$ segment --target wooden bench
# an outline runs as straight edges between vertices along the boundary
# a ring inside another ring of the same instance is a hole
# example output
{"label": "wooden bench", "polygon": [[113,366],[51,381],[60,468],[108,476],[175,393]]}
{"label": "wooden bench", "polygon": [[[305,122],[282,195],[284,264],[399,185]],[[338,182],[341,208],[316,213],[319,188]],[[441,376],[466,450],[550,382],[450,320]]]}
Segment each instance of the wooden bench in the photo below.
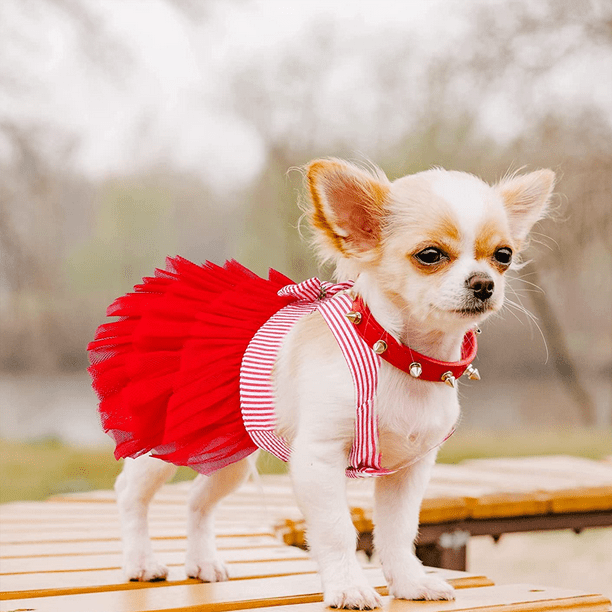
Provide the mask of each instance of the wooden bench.
{"label": "wooden bench", "polygon": [[[612,463],[595,461],[565,456],[551,456],[510,459],[492,459],[467,461],[457,465],[436,464],[421,510],[418,554],[427,565],[460,570],[466,570],[466,545],[471,535],[489,535],[497,539],[505,533],[560,529],[571,529],[578,532],[586,528],[612,526]],[[369,480],[349,481],[349,497],[355,525],[360,535],[360,546],[368,552],[372,550],[372,516],[373,482]],[[304,521],[290,518],[279,524],[277,531],[287,544],[304,546]]]}
{"label": "wooden bench", "polygon": [[[112,491],[99,491],[51,498],[44,502],[17,502],[0,506],[0,611],[125,612],[196,610],[220,611],[259,608],[287,612],[323,611],[320,583],[315,566],[305,550],[287,544],[303,543],[303,525],[287,477],[263,477],[260,482],[251,482],[225,501],[217,525],[219,553],[228,564],[232,579],[228,583],[206,584],[185,577],[183,565],[186,542],[186,500],[190,482],[165,486],[152,504],[149,515],[153,549],[170,569],[169,581],[148,583],[126,582],[120,569],[121,560],[118,516]],[[445,569],[428,568],[451,582],[458,589],[456,602],[406,602],[385,600],[385,608],[395,611],[481,610],[494,608],[498,612],[515,612],[525,610],[577,610],[610,611],[610,601],[600,595],[525,585],[495,586],[484,576]],[[452,471],[443,466],[436,476],[420,517],[446,525],[475,519],[470,511],[484,508],[482,499],[456,495],[434,496],[435,487],[444,486]],[[349,482],[355,523],[365,539],[371,531],[371,481]],[[368,581],[383,595],[388,594],[381,568],[362,557]],[[508,518],[502,502],[488,491],[496,517]],[[583,479],[594,500],[601,487],[584,472]],[[466,476],[467,463],[455,470],[460,485]],[[571,500],[569,493],[556,497],[555,508],[565,507],[559,500]],[[585,507],[584,498],[571,504],[571,508]],[[607,507],[600,498],[599,508]],[[479,484],[488,483],[486,475]]]}

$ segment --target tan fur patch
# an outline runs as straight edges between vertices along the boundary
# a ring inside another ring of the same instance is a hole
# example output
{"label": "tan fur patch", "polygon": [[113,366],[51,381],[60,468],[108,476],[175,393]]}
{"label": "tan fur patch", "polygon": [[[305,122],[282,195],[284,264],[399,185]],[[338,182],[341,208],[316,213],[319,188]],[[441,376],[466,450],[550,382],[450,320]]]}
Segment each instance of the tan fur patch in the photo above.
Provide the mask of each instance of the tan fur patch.
{"label": "tan fur patch", "polygon": [[344,253],[343,243],[341,239],[332,228],[328,221],[323,209],[323,206],[317,185],[319,176],[324,170],[329,170],[332,166],[339,169],[340,165],[332,162],[316,161],[309,164],[307,170],[307,177],[310,195],[314,208],[311,215],[311,222],[314,228],[323,232],[332,243],[337,250]]}
{"label": "tan fur patch", "polygon": [[377,247],[380,238],[381,226],[385,211],[385,203],[389,189],[388,185],[384,184],[371,175],[353,166],[332,160],[317,160],[308,165],[307,174],[310,193],[314,209],[311,216],[312,225],[323,233],[334,248],[344,254],[354,251],[361,252]]}
{"label": "tan fur patch", "polygon": [[501,273],[508,267],[497,263],[493,256],[496,250],[502,247],[514,247],[510,239],[506,230],[501,226],[497,220],[489,219],[483,224],[478,233],[475,243],[475,249],[474,253],[477,260],[488,259]]}
{"label": "tan fur patch", "polygon": [[[461,233],[456,223],[450,214],[442,215],[433,222],[431,229],[426,232],[427,237],[418,244],[409,254],[410,259],[416,269],[425,274],[434,274],[450,265],[460,254]],[[449,257],[436,264],[425,265],[414,256],[428,247],[434,247],[440,249]]]}

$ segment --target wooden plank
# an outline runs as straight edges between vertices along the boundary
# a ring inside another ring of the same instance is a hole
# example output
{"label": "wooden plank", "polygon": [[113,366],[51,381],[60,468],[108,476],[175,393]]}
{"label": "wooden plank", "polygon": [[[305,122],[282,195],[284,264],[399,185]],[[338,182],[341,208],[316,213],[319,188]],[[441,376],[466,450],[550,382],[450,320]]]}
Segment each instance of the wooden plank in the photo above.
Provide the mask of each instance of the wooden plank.
{"label": "wooden plank", "polygon": [[612,485],[608,486],[588,487],[555,491],[551,501],[551,508],[554,513],[580,512],[589,512],[612,509]]}
{"label": "wooden plank", "polygon": [[[445,612],[449,611],[462,612],[479,612],[495,610],[495,612],[608,612],[610,603],[605,597],[556,588],[545,588],[522,584],[518,585],[493,586],[486,588],[480,588],[460,590],[456,594],[456,600],[451,602],[431,602],[398,600],[387,597],[383,598],[382,612]],[[294,605],[284,605],[262,608],[260,612],[330,612],[320,603],[306,603]]]}
{"label": "wooden plank", "polygon": [[[78,530],[92,526],[91,516],[97,516],[96,526],[105,529],[119,527],[120,521],[118,513],[102,515],[96,513],[76,515],[67,508],[64,514],[52,516],[45,515],[43,503],[37,515],[28,515],[30,527],[41,530],[47,529],[60,530],[69,527]],[[238,510],[234,510],[230,507],[221,507],[217,512],[217,523],[224,524],[242,522],[253,524],[258,523],[266,524],[270,522],[270,512],[260,509],[250,508],[246,505]],[[167,523],[177,525],[182,525],[186,524],[187,508],[180,514],[172,514],[151,512],[149,516],[149,523],[153,525]],[[13,531],[28,530],[28,521],[23,517],[19,520],[12,516],[12,520],[2,519],[3,527]],[[296,509],[286,508],[279,508],[276,514],[289,518],[293,515],[300,519],[301,515]],[[37,520],[33,523],[31,519],[35,516]],[[72,517],[72,521],[68,521],[68,517]]]}
{"label": "wooden plank", "polygon": [[[146,612],[180,610],[206,610],[210,612],[292,604],[322,601],[319,577],[313,574],[300,574],[291,576],[233,581],[223,583],[201,584],[166,585],[162,588],[133,588],[125,590],[48,596],[36,598],[20,598],[2,602],[0,610],[5,611],[21,609],[45,612],[52,610],[72,611],[105,612]],[[365,571],[369,583],[385,595],[387,590],[382,571],[378,568]],[[465,576],[461,573],[431,568],[432,573],[437,573],[460,588]]]}
{"label": "wooden plank", "polygon": [[[517,464],[514,460],[507,459],[499,463],[489,463],[489,460],[475,460],[461,465],[436,465],[436,477],[431,479],[434,485],[442,485],[446,483],[455,483],[476,484],[488,487],[495,491],[506,490],[527,492],[532,490],[551,491],[572,487],[593,486],[612,484],[612,475],[596,474],[585,474],[585,469],[575,471],[553,468],[521,462]],[[598,472],[602,472],[600,467],[596,464]]]}
{"label": "wooden plank", "polygon": [[[127,590],[133,588],[155,588],[161,586],[184,584],[198,584],[196,580],[186,578],[183,567],[171,566],[167,582],[127,582],[119,569],[56,571],[3,575],[0,598],[7,599],[30,597],[40,597],[115,590]],[[309,573],[314,574],[318,571],[315,562],[307,558],[293,560],[237,562],[229,564],[231,580],[252,579]],[[428,568],[429,573],[438,573],[447,579],[451,579],[457,588],[468,588],[492,585],[491,581],[483,576],[433,568]],[[371,569],[379,566],[368,563],[365,569]]]}
{"label": "wooden plank", "polygon": [[[114,521],[82,522],[75,521],[72,525],[66,522],[60,524],[48,522],[41,518],[41,522],[33,521],[29,530],[26,523],[3,524],[0,542],[17,537],[24,533],[41,534],[52,540],[56,536],[63,540],[65,534],[76,533],[82,534],[89,531],[93,534],[103,535],[106,540],[110,536],[120,534],[120,524],[118,520]],[[163,536],[165,531],[171,531],[173,535],[178,531],[186,532],[186,520],[177,521],[157,519],[148,521],[151,533],[156,533]],[[240,518],[219,516],[216,521],[220,528],[231,526],[239,526],[243,524],[256,525],[254,521],[248,522]],[[268,521],[260,521],[265,526]],[[249,518],[253,519],[252,514]]]}
{"label": "wooden plank", "polygon": [[[83,569],[119,569],[122,564],[122,558],[120,554],[109,554],[79,555],[66,555],[4,559],[0,559],[0,575],[23,573],[30,573],[76,571]],[[227,563],[257,561],[300,560],[309,558],[307,553],[298,548],[279,545],[275,547],[264,548],[219,550],[219,556]],[[168,566],[183,566],[185,555],[183,551],[177,552],[169,551],[157,556],[158,560]]]}
{"label": "wooden plank", "polygon": [[456,520],[461,520],[469,517],[470,513],[470,505],[468,501],[465,497],[451,497],[446,493],[435,498],[425,497],[423,500],[420,512],[420,522],[426,524],[445,522]]}
{"label": "wooden plank", "polygon": [[[1,545],[0,550],[0,559],[69,555],[121,553],[122,547],[120,540],[101,541],[55,542],[49,543],[39,542]],[[217,538],[217,549],[222,550],[241,548],[268,548],[278,546],[282,544],[277,537],[269,535],[252,537],[248,536],[243,537]],[[185,551],[187,542],[186,538],[152,540],[153,551],[163,551],[167,550],[180,551]]]}
{"label": "wooden plank", "polygon": [[[4,524],[8,522],[26,522],[34,517],[38,518],[44,516],[45,520],[59,522],[77,519],[82,520],[87,517],[93,517],[104,520],[113,519],[118,519],[118,513],[116,504],[70,503],[47,501],[39,502],[14,502],[0,505],[0,521]],[[152,518],[170,517],[178,520],[185,518],[187,511],[186,503],[175,506],[162,506],[151,504],[148,515]]]}
{"label": "wooden plank", "polygon": [[[120,539],[120,531],[116,530],[100,531],[89,530],[77,531],[65,531],[46,533],[37,531],[13,533],[2,533],[0,539],[0,545],[41,542],[39,543],[68,542],[114,541]],[[218,524],[215,530],[217,537],[274,536],[274,530],[272,526],[240,525],[236,523],[232,524]],[[153,526],[150,530],[151,540],[162,539],[182,539],[186,537],[186,529],[169,526]]]}
{"label": "wooden plank", "polygon": [[604,462],[596,461],[583,458],[563,455],[555,456],[539,456],[512,458],[481,459],[466,461],[460,465],[480,470],[494,471],[500,473],[523,475],[539,474],[544,478],[558,478],[571,479],[576,486],[594,486],[612,484],[612,466]]}
{"label": "wooden plank", "polygon": [[[189,584],[200,584],[199,580],[187,579],[183,567],[170,567],[168,581],[144,582],[128,582],[120,569],[103,570],[85,570],[65,572],[34,573],[7,575],[2,577],[0,592],[0,599],[34,598],[82,593],[90,593],[106,591],[127,590],[135,588],[156,588],[170,585]],[[235,563],[230,566],[232,580],[265,578],[301,574],[315,574],[317,570],[316,563],[309,559]]]}
{"label": "wooden plank", "polygon": [[[294,576],[224,583],[170,586],[165,588],[141,589],[10,600],[0,603],[0,610],[7,612],[17,609],[45,612],[61,610],[65,612],[109,612],[163,612],[204,610],[212,612],[261,608],[276,612],[322,612],[326,610],[321,602],[319,577],[308,575]],[[426,609],[431,612],[452,610],[466,612],[494,609],[498,612],[556,611],[587,612],[607,612],[611,602],[604,597],[575,591],[534,587],[527,584],[461,589],[456,592],[457,598],[454,602],[414,602],[385,599],[384,609],[396,612],[414,612]],[[381,584],[382,572],[367,572],[369,583],[384,594],[387,588]]]}

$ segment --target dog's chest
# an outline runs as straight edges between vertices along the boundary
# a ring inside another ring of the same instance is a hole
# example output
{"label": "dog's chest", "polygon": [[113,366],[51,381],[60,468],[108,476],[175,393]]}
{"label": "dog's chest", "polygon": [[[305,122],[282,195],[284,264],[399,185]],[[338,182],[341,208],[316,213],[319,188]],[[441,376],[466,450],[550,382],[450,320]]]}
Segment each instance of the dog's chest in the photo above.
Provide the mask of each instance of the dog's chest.
{"label": "dog's chest", "polygon": [[377,402],[380,448],[383,466],[387,468],[398,468],[419,458],[442,443],[452,430],[459,417],[460,410],[456,391],[444,384],[415,380],[407,374],[383,362],[380,369]]}

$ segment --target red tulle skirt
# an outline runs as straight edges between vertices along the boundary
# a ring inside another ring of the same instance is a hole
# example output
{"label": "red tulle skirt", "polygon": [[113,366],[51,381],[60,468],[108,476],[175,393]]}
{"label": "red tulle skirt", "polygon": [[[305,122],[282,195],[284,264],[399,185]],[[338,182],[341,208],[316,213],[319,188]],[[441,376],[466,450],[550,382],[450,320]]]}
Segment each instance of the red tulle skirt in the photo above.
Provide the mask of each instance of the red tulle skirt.
{"label": "red tulle skirt", "polygon": [[115,457],[136,457],[150,451],[157,457],[179,465],[187,465],[202,473],[209,474],[252,453],[256,448],[244,427],[240,410],[239,379],[242,356],[254,334],[273,314],[293,300],[289,297],[279,297],[276,291],[294,281],[271,269],[267,281],[233,260],[220,267],[208,262],[200,266],[179,257],[167,259],[165,270],[156,270],[153,278],[147,278],[130,293],[117,299],[107,310],[107,315],[119,317],[117,321],[101,325],[88,347],[93,385],[100,400],[99,409],[103,428],[116,442]]}

